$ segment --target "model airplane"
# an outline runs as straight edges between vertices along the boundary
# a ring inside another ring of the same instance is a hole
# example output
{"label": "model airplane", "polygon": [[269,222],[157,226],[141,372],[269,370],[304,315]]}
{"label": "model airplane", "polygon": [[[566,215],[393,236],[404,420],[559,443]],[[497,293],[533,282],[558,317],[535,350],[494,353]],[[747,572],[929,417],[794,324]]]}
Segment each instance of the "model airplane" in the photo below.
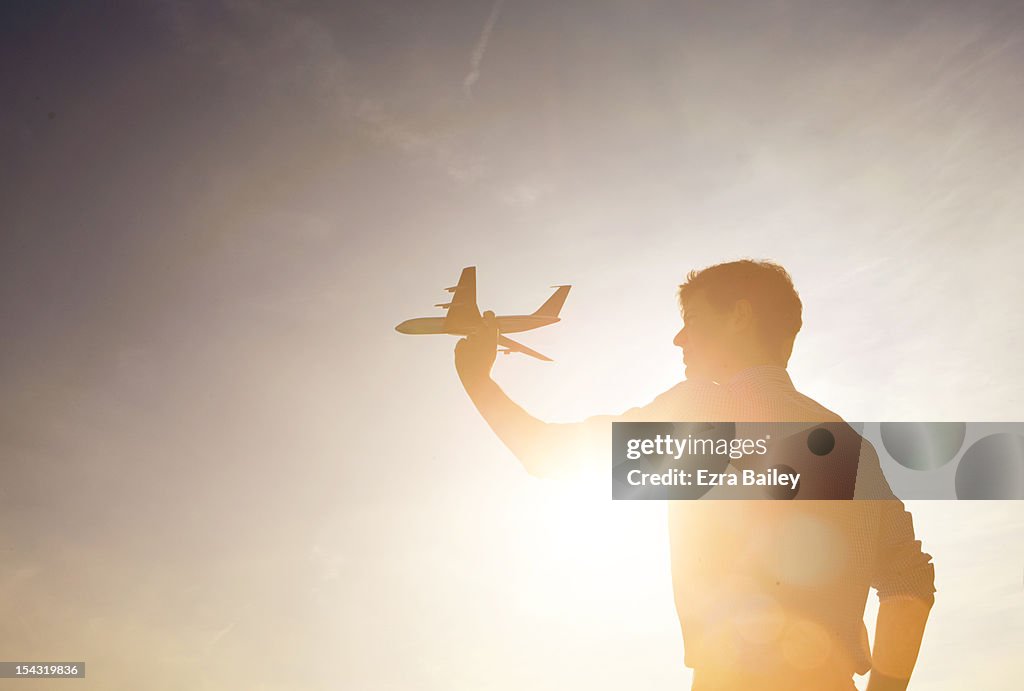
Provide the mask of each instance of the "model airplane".
{"label": "model airplane", "polygon": [[[476,267],[471,266],[463,269],[457,285],[446,289],[452,296],[451,302],[434,305],[448,310],[445,317],[428,317],[409,319],[395,327],[398,332],[408,334],[445,334],[463,336],[473,333],[483,321],[476,302]],[[556,290],[540,308],[530,315],[500,316],[496,317],[499,333],[498,341],[503,353],[519,352],[544,361],[552,361],[548,357],[502,335],[503,334],[530,330],[560,322],[558,315],[571,287],[567,285],[555,286]]]}

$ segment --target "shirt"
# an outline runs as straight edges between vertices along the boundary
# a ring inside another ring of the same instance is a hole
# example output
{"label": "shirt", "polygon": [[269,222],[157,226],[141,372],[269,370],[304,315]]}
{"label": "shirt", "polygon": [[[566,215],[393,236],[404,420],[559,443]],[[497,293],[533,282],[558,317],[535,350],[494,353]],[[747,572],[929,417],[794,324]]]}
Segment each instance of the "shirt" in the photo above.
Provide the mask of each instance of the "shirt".
{"label": "shirt", "polygon": [[[873,448],[864,440],[857,474],[856,501],[714,501],[707,499],[669,502],[669,528],[675,601],[684,640],[685,665],[700,670],[743,668],[787,675],[798,673],[813,674],[816,669],[864,674],[871,668],[869,643],[863,617],[869,588],[876,588],[879,599],[914,597],[931,604],[934,600],[934,568],[915,536],[911,516],[886,483]],[[683,381],[644,406],[619,415],[590,418],[583,424],[593,433],[601,425],[605,439],[611,438],[609,421],[840,422],[841,417],[796,390],[785,368],[760,365],[741,372],[724,385]]]}

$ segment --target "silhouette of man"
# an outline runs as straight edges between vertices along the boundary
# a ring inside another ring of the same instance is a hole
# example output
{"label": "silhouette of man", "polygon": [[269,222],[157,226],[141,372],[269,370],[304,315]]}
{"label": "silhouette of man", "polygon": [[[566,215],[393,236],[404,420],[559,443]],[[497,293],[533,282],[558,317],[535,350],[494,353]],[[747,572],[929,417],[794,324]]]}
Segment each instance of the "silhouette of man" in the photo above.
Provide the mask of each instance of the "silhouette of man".
{"label": "silhouette of man", "polygon": [[[867,691],[904,691],[913,671],[934,593],[934,568],[915,537],[910,515],[887,487],[870,444],[862,445],[856,495],[873,497],[854,501],[669,501],[669,521],[674,595],[684,640],[685,664],[694,669],[693,691],[768,690],[853,691],[852,675],[871,673]],[[464,388],[487,423],[533,476],[546,477],[570,473],[582,465],[609,458],[612,421],[657,421],[842,422],[836,414],[795,390],[786,369],[801,319],[802,305],[787,271],[775,263],[741,260],[690,272],[678,293],[684,324],[673,341],[683,351],[686,379],[655,398],[651,403],[616,416],[596,416],[580,423],[556,424],[539,421],[513,402],[490,377],[498,336],[493,313],[485,313],[481,329],[456,343],[455,364]],[[869,588],[876,588],[880,602],[873,653],[869,648],[863,617]]]}

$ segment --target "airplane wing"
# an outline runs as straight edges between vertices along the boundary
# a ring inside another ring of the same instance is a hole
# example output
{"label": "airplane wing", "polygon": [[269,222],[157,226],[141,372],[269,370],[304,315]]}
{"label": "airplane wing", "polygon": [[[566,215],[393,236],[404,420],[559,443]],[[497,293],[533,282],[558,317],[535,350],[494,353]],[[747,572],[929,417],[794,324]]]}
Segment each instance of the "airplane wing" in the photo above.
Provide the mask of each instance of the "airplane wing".
{"label": "airplane wing", "polygon": [[463,268],[457,285],[446,290],[453,292],[452,301],[447,304],[446,325],[465,324],[477,324],[481,319],[476,300],[476,266]]}
{"label": "airplane wing", "polygon": [[498,344],[509,350],[504,352],[519,352],[533,357],[543,361],[552,361],[550,358],[519,343],[499,334],[498,339]]}

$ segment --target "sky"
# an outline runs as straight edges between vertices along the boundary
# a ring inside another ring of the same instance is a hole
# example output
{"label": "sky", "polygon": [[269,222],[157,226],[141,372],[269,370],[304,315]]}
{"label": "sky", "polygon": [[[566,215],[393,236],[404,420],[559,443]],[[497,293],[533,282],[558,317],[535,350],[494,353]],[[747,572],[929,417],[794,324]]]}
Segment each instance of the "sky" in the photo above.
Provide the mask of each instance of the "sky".
{"label": "sky", "polygon": [[[675,290],[689,270],[740,257],[776,259],[790,271],[804,303],[804,323],[789,368],[797,387],[850,420],[1022,420],[1022,257],[1024,9],[1016,2],[538,2],[149,2],[126,3],[5,2],[0,10],[0,469],[0,658],[86,660],[86,689],[220,689],[688,688],[669,578],[664,506],[609,501],[604,478],[558,484],[529,478],[481,421],[454,376],[451,338],[402,336],[393,327],[406,318],[434,315],[464,266],[477,265],[479,305],[500,313],[530,313],[560,284],[573,284],[560,324],[521,337],[556,363],[503,356],[493,374],[512,397],[544,420],[567,421],[644,404],[682,378]],[[1004,688],[1024,672],[1018,653],[1024,638],[1024,502],[911,502],[919,538],[936,561],[938,594],[912,689]]]}

